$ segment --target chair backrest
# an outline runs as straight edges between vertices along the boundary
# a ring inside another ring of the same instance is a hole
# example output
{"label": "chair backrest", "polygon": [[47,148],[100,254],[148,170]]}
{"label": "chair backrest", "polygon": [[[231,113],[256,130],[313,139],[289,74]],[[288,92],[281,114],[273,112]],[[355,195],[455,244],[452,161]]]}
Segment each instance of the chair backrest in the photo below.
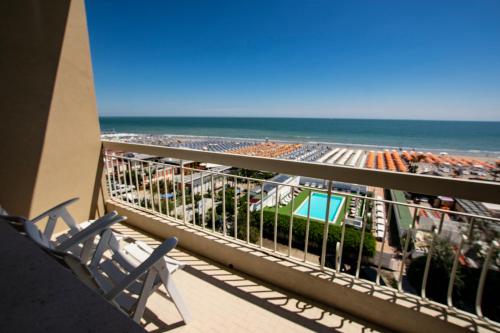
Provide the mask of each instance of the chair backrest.
{"label": "chair backrest", "polygon": [[[156,274],[159,274],[160,272],[167,271],[166,264],[164,260],[164,256],[169,252],[176,247],[178,241],[176,237],[171,237],[158,246],[151,254],[148,258],[132,270],[128,272],[128,275],[122,280],[116,283],[116,284],[105,296],[108,300],[112,300],[116,297],[122,292],[131,284],[143,275],[147,273],[159,262],[162,267],[162,269],[157,270]],[[143,288],[142,293],[146,294],[146,298],[149,297],[149,290],[144,290]]]}
{"label": "chair backrest", "polygon": [[34,223],[37,223],[48,218],[47,222],[46,222],[44,231],[44,235],[50,239],[51,239],[57,222],[60,219],[68,226],[70,230],[76,232],[79,230],[78,226],[76,222],[67,209],[67,205],[68,206],[80,199],[78,198],[73,198],[55,206],[36,217],[30,220]]}

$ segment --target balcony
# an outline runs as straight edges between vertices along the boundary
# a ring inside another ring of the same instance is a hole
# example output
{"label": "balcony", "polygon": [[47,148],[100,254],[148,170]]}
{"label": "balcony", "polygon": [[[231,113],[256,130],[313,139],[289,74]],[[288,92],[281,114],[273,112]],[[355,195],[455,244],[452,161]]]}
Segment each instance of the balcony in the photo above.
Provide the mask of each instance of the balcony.
{"label": "balcony", "polygon": [[[0,204],[14,214],[34,217],[49,207],[75,196],[82,198],[70,211],[81,221],[115,210],[128,217],[127,224],[118,226],[116,230],[154,245],[159,240],[175,235],[181,241],[174,255],[189,265],[175,276],[196,321],[184,326],[169,301],[156,293],[148,304],[145,328],[151,332],[178,331],[336,331],[388,330],[410,332],[459,331],[500,332],[498,302],[498,218],[482,213],[469,213],[466,208],[478,202],[500,203],[499,183],[471,181],[265,158],[105,141],[101,142],[84,1],[14,1],[0,13],[5,26],[2,32],[5,57],[1,64],[5,77],[3,89],[0,153],[4,161],[0,171]],[[143,330],[114,307],[86,288],[39,249],[2,224],[2,256],[2,312],[0,331],[139,331]],[[403,192],[464,199],[460,211],[416,203],[405,197]],[[240,168],[277,174],[277,178],[255,177],[231,172]],[[127,157],[127,152],[166,158],[162,162]],[[199,167],[198,162],[216,164],[229,167],[207,170]]]}
{"label": "balcony", "polygon": [[[235,332],[239,331],[252,332],[267,332],[278,331],[297,332],[312,331],[319,332],[335,330],[343,332],[384,331],[384,329],[338,310],[318,303],[285,290],[273,286],[262,281],[183,249],[177,249],[170,254],[172,258],[185,262],[188,266],[175,274],[175,282],[182,292],[195,320],[186,326],[173,305],[158,294],[153,295],[148,302],[148,311],[143,321],[146,330],[152,332],[162,332],[168,330],[183,332],[205,332],[209,331],[220,332]],[[153,247],[161,244],[159,239],[140,230],[123,224],[113,228],[115,232],[140,240]]]}
{"label": "balcony", "polygon": [[[266,288],[281,295],[283,300],[288,298],[308,300],[317,306],[309,315],[309,306],[287,308],[280,320],[298,319],[299,326],[315,330],[338,327],[347,312],[353,319],[350,327],[340,326],[347,330],[358,330],[362,322],[375,326],[369,328],[417,332],[424,329],[495,331],[500,327],[493,319],[498,301],[488,290],[493,290],[498,277],[498,218],[434,207],[428,203],[416,204],[405,198],[402,191],[432,195],[442,195],[494,203],[499,193],[499,184],[377,171],[238,155],[104,141],[104,181],[108,191],[107,207],[129,217],[128,224],[161,239],[174,235],[180,239],[180,256],[198,257],[208,269],[200,269],[189,261],[189,273],[202,279],[198,284],[213,283],[215,293],[225,292],[228,281],[254,281],[250,283],[231,282],[229,289],[246,302],[255,303],[261,310],[276,312],[275,301],[264,301],[248,290]],[[252,178],[231,172],[240,168],[270,172],[282,174],[271,179]],[[449,257],[445,283],[436,273],[434,262],[438,262],[443,250]],[[137,159],[126,154],[131,152],[169,159],[167,163],[152,159]],[[330,312],[329,324],[318,324],[313,313]],[[208,170],[199,167],[196,162],[212,163],[234,167]],[[359,183],[348,191],[340,184]],[[464,273],[474,277],[463,286]],[[212,309],[225,306],[214,301]],[[420,266],[418,275],[408,272]],[[436,279],[441,283],[441,289],[436,291]],[[339,198],[339,206],[333,204],[334,198]],[[324,204],[321,212],[321,200],[332,204]]]}

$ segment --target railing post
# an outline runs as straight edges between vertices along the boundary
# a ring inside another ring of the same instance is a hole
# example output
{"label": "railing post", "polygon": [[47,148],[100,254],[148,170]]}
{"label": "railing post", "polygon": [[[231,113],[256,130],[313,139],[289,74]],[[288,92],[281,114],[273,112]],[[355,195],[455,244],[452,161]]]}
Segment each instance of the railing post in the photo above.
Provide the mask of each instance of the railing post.
{"label": "railing post", "polygon": [[178,218],[177,211],[177,188],[176,190],[177,185],[175,179],[175,167],[172,167],[172,179],[173,193],[174,199],[173,197],[174,209],[174,217],[177,221]]}
{"label": "railing post", "polygon": [[352,197],[351,197],[348,195],[346,195],[346,199],[344,200],[344,204],[346,208],[344,211],[344,217],[342,223],[341,231],[341,235],[340,246],[338,254],[338,266],[337,270],[340,271],[342,260],[343,250],[345,235],[345,227],[346,225],[345,220],[347,213],[347,202],[350,197],[352,201]]}
{"label": "railing post", "polygon": [[426,288],[430,267],[434,245],[437,236],[442,229],[443,224],[445,215],[446,214],[442,213],[441,214],[439,225],[437,229],[436,229],[434,225],[432,231],[431,243],[429,247],[427,256],[426,261],[423,278],[421,290],[421,296],[424,300],[426,297]]}
{"label": "railing post", "polygon": [[109,165],[108,156],[106,153],[104,156],[104,161],[106,169],[106,174],[108,182],[108,192],[111,199],[113,197],[111,192],[112,190],[111,179],[111,175],[109,169]]}
{"label": "railing post", "polygon": [[163,213],[161,201],[161,194],[159,176],[159,163],[157,163],[156,166],[156,170],[155,174],[156,178],[156,182],[158,198],[158,204],[159,212],[162,216],[163,214]]}
{"label": "railing post", "polygon": [[476,296],[475,307],[477,315],[481,318],[485,317],[484,316],[482,310],[482,300],[483,292],[486,280],[486,278],[489,268],[491,259],[495,251],[498,249],[499,245],[497,241],[493,240],[489,248],[483,263],[483,267],[482,268],[477,291]]}
{"label": "railing post", "polygon": [[278,251],[277,250],[277,241],[278,225],[279,197],[279,186],[280,185],[276,184],[276,188],[275,199],[276,200],[275,205],[275,210],[274,229],[274,233],[273,237],[274,243],[274,252]]}
{"label": "railing post", "polygon": [[[128,202],[128,197],[127,193],[128,189],[127,182],[127,171],[124,171],[123,174],[123,182],[125,193],[125,200],[122,201],[127,202]],[[120,159],[120,164],[118,165],[122,166],[124,165],[123,160],[123,158]],[[120,195],[123,197],[123,194]]]}
{"label": "railing post", "polygon": [[151,166],[151,162],[148,162],[148,172],[149,186],[149,190],[151,198],[151,204],[153,212],[155,212],[155,207],[153,189],[153,184]]}
{"label": "railing post", "polygon": [[237,228],[238,208],[237,191],[238,193],[237,186],[237,179],[238,178],[234,177],[234,219],[233,228],[234,226],[234,238],[237,239]]}
{"label": "railing post", "polygon": [[111,188],[110,189],[111,193],[110,194],[112,198],[113,196],[113,191],[116,197],[117,187],[117,179],[116,181],[114,166],[113,159],[114,153],[110,158],[111,169],[112,171],[111,175],[113,180],[113,184]]}
{"label": "railing post", "polygon": [[[129,159],[127,159],[128,173],[130,186],[131,188],[130,190],[131,196],[130,200],[132,204],[135,204],[133,196],[133,192],[132,188],[133,186],[132,177],[131,172],[132,174],[131,164]],[[128,190],[127,191],[128,193]]]}
{"label": "railing post", "polygon": [[[392,218],[392,214],[394,209],[394,203],[390,203],[387,210],[386,221],[384,228],[382,243],[379,255],[379,258],[377,268],[376,284],[380,286],[380,283],[381,269],[385,246],[387,233]],[[372,225],[373,223],[373,211],[372,213]]]}
{"label": "railing post", "polygon": [[402,292],[402,283],[405,266],[405,261],[407,260],[408,252],[408,248],[412,237],[413,237],[418,219],[419,219],[419,208],[415,207],[415,210],[413,218],[411,227],[407,232],[404,246],[402,256],[398,281],[398,290]]}
{"label": "railing post", "polygon": [[196,225],[196,220],[195,216],[196,212],[195,206],[196,207],[195,201],[194,188],[194,169],[191,169],[191,193],[192,217],[192,221],[193,225]]}
{"label": "railing post", "polygon": [[227,177],[223,176],[222,185],[222,215],[223,231],[223,235],[227,237],[227,233],[226,214],[226,178]]}
{"label": "railing post", "polygon": [[429,247],[424,271],[422,284],[421,289],[421,296],[424,300],[426,297],[426,288],[430,266],[432,258],[432,253],[437,233],[437,231],[434,227],[432,231],[432,236],[431,243]]}
{"label": "railing post", "polygon": [[291,209],[290,213],[289,230],[288,250],[288,255],[290,258],[291,254],[293,237],[293,229],[294,209],[294,193],[295,187],[293,186],[291,186],[291,196],[292,194],[291,201]]}
{"label": "railing post", "polygon": [[263,217],[264,211],[264,182],[261,182],[261,194],[260,203],[261,201],[260,210],[260,225],[259,234],[260,240],[259,240],[261,249],[263,246],[263,227],[264,221]]}
{"label": "railing post", "polygon": [[250,187],[251,187],[250,183],[250,179],[248,179],[247,182],[247,210],[246,225],[247,223],[246,230],[246,242],[249,243],[250,243]]}
{"label": "railing post", "polygon": [[366,199],[364,199],[363,204],[363,209],[361,214],[362,218],[362,225],[361,232],[360,247],[358,255],[358,259],[356,269],[355,277],[358,279],[359,277],[360,270],[362,258],[364,242],[366,226],[367,223],[366,218],[366,208],[365,210],[366,204]]}
{"label": "railing post", "polygon": [[143,194],[143,198],[145,203],[145,207],[148,211],[149,210],[148,199],[147,201],[146,190],[146,185],[144,173],[144,164],[142,160],[141,163],[141,174],[142,180]]}
{"label": "railing post", "polygon": [[215,193],[215,189],[214,177],[212,173],[211,176],[211,191],[212,213],[212,231],[215,233]]}
{"label": "railing post", "polygon": [[123,185],[121,177],[120,162],[118,157],[115,158],[117,166],[116,168],[117,170],[117,182],[119,186],[119,190],[115,185],[116,192],[120,201],[123,202],[124,202],[122,195],[122,191]]}
{"label": "railing post", "polygon": [[305,236],[304,255],[304,262],[308,261],[307,260],[308,248],[309,237],[310,221],[310,215],[311,201],[311,197],[312,191],[310,190],[308,190],[308,201],[307,214],[306,227]]}
{"label": "railing post", "polygon": [[457,273],[458,265],[459,258],[461,254],[462,248],[464,244],[468,239],[467,235],[462,235],[459,245],[459,247],[457,248],[453,263],[448,286],[447,295],[447,305],[450,307],[454,306],[453,305],[453,292],[456,274]]}
{"label": "railing post", "polygon": [[137,161],[135,161],[133,162],[134,168],[135,181],[136,189],[136,193],[138,202],[138,206],[142,208],[141,201],[141,195],[139,183],[138,173],[138,168]]}
{"label": "railing post", "polygon": [[341,262],[340,264],[341,248],[341,244],[340,242],[336,242],[335,245],[335,250],[336,248],[335,255],[335,270],[338,272],[340,272],[340,268]]}
{"label": "railing post", "polygon": [[206,218],[206,208],[204,194],[204,184],[203,171],[201,171],[200,174],[200,186],[201,191],[202,215],[202,220],[201,224],[203,229],[205,228]]}
{"label": "railing post", "polygon": [[184,172],[184,161],[182,160],[180,160],[180,164],[181,180],[181,193],[182,199],[181,197],[182,202],[183,212],[183,223],[187,225],[186,206],[185,185]]}
{"label": "railing post", "polygon": [[167,216],[170,216],[170,212],[168,195],[168,191],[167,172],[167,167],[165,166],[163,174],[165,176],[163,177],[164,189],[165,198],[166,212]]}
{"label": "railing post", "polygon": [[330,207],[330,203],[332,192],[332,188],[333,184],[332,180],[328,180],[328,186],[327,203],[326,212],[324,222],[323,238],[322,243],[321,259],[320,263],[321,269],[324,269],[325,265],[327,248],[327,244],[329,231],[329,219]]}

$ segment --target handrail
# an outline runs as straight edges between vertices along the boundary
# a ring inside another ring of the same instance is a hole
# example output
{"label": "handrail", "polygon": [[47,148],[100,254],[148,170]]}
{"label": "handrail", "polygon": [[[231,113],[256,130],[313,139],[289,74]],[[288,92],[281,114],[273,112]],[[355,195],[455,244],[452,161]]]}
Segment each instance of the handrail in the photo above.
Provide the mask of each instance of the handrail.
{"label": "handrail", "polygon": [[183,148],[175,148],[151,145],[126,143],[106,140],[102,140],[103,148],[117,151],[132,152],[164,157],[169,157],[184,160],[200,161],[249,169],[283,173],[344,182],[386,188],[431,195],[445,195],[470,200],[500,204],[500,184],[488,181],[480,181],[443,177],[386,171],[310,162],[305,162],[214,152],[209,152]]}

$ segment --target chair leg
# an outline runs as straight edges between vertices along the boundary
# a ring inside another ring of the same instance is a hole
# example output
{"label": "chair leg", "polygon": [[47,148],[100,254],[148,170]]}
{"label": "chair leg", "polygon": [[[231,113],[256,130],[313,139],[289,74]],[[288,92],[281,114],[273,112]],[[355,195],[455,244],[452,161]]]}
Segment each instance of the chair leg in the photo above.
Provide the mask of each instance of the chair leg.
{"label": "chair leg", "polygon": [[133,320],[139,323],[144,313],[147,300],[151,294],[153,290],[153,285],[155,280],[158,273],[152,268],[147,274],[138,300],[133,314]]}
{"label": "chair leg", "polygon": [[171,298],[177,309],[181,315],[185,323],[188,324],[192,319],[190,312],[180,293],[174,283],[171,276],[168,271],[165,265],[164,269],[160,270],[160,277],[166,288]]}

